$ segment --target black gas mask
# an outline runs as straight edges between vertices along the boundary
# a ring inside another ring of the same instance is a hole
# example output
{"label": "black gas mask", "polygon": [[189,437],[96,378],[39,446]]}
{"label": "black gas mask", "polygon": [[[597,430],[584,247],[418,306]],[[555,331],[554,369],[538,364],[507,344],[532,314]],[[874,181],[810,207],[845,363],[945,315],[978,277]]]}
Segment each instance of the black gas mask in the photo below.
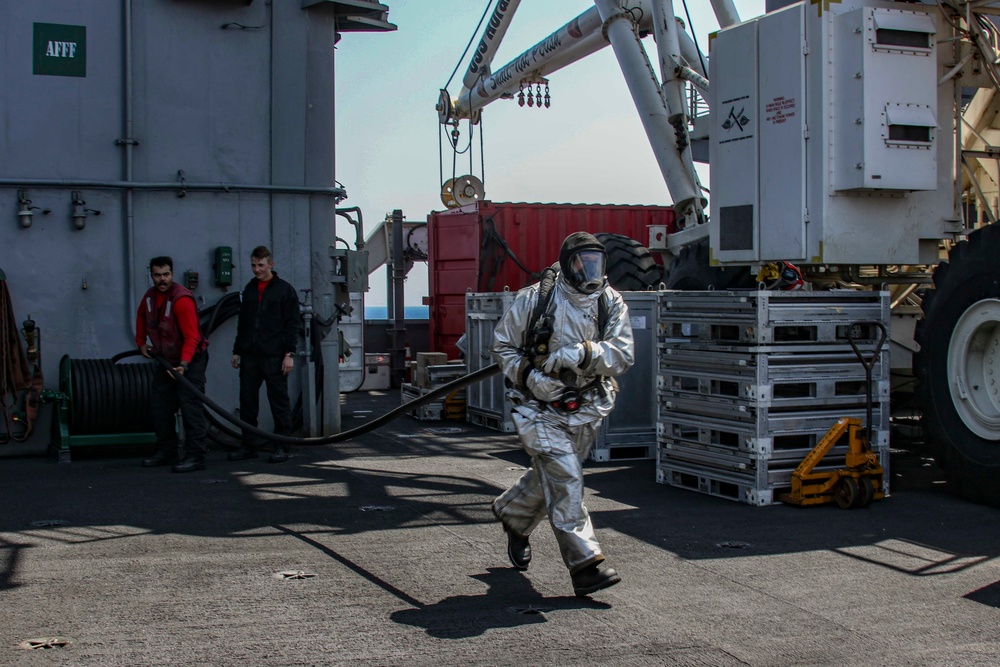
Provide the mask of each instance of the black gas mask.
{"label": "black gas mask", "polygon": [[583,294],[592,294],[602,289],[605,283],[606,265],[606,252],[604,246],[591,234],[584,232],[575,232],[567,237],[562,246],[560,253],[560,267],[564,280],[572,287]]}

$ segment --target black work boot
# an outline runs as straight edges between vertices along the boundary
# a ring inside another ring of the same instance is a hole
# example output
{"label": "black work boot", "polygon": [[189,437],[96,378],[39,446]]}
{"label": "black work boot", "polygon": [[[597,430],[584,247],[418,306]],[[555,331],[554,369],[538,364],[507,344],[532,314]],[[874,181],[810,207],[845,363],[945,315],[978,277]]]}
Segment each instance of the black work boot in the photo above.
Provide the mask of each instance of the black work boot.
{"label": "black work boot", "polygon": [[576,573],[571,575],[575,595],[578,597],[586,597],[599,590],[607,588],[621,581],[620,577],[614,569],[609,567],[602,570],[599,567],[599,563],[593,563]]}
{"label": "black work boot", "polygon": [[491,506],[492,513],[501,524],[508,538],[508,556],[511,563],[515,568],[522,571],[527,570],[532,558],[532,554],[528,537],[519,535],[508,527],[503,521],[495,507]]}
{"label": "black work boot", "polygon": [[167,450],[159,450],[151,457],[142,460],[141,465],[144,467],[158,467],[175,464],[178,459],[176,453],[172,453]]}
{"label": "black work boot", "polygon": [[183,473],[196,471],[205,469],[205,456],[188,454],[181,461],[173,466],[172,471],[175,473]]}
{"label": "black work boot", "polygon": [[226,460],[233,461],[240,461],[250,459],[255,459],[258,457],[258,453],[255,449],[251,449],[243,446],[241,449],[229,453]]}
{"label": "black work boot", "polygon": [[522,571],[527,570],[532,558],[532,552],[528,537],[519,535],[505,525],[503,526],[508,538],[508,556],[511,563],[515,568]]}
{"label": "black work boot", "polygon": [[268,459],[269,463],[280,463],[286,461],[289,457],[287,446],[281,445],[277,445],[273,454]]}

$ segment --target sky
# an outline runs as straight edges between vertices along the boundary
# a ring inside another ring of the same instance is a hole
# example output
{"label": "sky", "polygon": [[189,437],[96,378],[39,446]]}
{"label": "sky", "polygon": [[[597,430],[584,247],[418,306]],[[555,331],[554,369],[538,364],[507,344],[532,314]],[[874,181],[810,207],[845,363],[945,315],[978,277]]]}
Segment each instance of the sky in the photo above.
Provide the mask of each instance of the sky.
{"label": "sky", "polygon": [[[441,200],[442,183],[453,176],[471,173],[483,179],[487,199],[498,202],[530,202],[668,205],[672,203],[610,45],[585,59],[561,69],[550,76],[551,108],[519,107],[514,100],[498,100],[484,110],[482,123],[474,127],[472,165],[468,154],[459,155],[453,172],[452,152],[438,122],[435,107],[439,93],[459,66],[447,90],[455,98],[470,57],[459,60],[473,36],[478,44],[477,24],[487,7],[491,8],[497,0],[380,0],[389,7],[389,19],[399,30],[388,33],[344,33],[335,54],[336,126],[336,177],[349,194],[341,206],[362,208],[366,238],[393,209],[400,209],[408,221],[426,221],[429,212],[446,209]],[[592,0],[522,0],[492,65],[494,71],[592,6]],[[682,1],[675,0],[675,13],[683,19],[703,52],[707,52],[708,34],[719,28],[708,0],[688,0],[689,22]],[[418,263],[406,279],[405,304],[418,306],[427,291],[427,265]],[[385,269],[371,275],[371,289],[365,298],[366,305],[386,305]],[[764,12],[764,0],[733,0],[742,21]],[[469,123],[461,122],[460,147],[469,142]],[[649,36],[642,42],[655,63],[655,45]],[[710,187],[707,169],[700,171],[703,184]],[[338,235],[353,238],[353,234],[339,228]]]}

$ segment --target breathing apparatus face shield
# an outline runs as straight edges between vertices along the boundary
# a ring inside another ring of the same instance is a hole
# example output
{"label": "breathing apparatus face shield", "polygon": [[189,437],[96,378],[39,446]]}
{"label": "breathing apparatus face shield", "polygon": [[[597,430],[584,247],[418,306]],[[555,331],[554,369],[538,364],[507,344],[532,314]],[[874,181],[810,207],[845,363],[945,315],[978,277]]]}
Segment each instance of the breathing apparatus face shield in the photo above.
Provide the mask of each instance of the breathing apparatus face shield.
{"label": "breathing apparatus face shield", "polygon": [[572,254],[567,263],[565,278],[568,283],[577,290],[586,294],[592,294],[603,288],[606,270],[606,256],[604,252],[594,249],[584,248]]}

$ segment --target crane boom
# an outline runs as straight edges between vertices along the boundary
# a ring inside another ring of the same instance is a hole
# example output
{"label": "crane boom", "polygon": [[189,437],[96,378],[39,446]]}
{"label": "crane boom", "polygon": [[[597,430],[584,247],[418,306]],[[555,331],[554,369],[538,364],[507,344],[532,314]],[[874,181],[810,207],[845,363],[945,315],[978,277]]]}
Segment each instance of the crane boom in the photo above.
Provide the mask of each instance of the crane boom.
{"label": "crane boom", "polygon": [[[679,218],[681,228],[693,230],[704,223],[706,203],[691,153],[684,78],[695,78],[703,89],[707,84],[703,63],[705,59],[674,15],[671,0],[635,0],[626,11],[617,0],[595,0],[595,6],[585,11],[499,69],[492,70],[491,62],[508,27],[519,2],[498,0],[463,80],[463,88],[455,100],[442,91],[437,108],[440,123],[457,126],[460,120],[478,121],[481,110],[497,99],[510,98],[524,86],[547,82],[546,76],[595,52],[611,43]],[[666,85],[662,87],[641,43],[641,37],[652,32],[657,38],[661,76]],[[723,9],[727,22],[738,18],[731,0],[714,0]]]}

